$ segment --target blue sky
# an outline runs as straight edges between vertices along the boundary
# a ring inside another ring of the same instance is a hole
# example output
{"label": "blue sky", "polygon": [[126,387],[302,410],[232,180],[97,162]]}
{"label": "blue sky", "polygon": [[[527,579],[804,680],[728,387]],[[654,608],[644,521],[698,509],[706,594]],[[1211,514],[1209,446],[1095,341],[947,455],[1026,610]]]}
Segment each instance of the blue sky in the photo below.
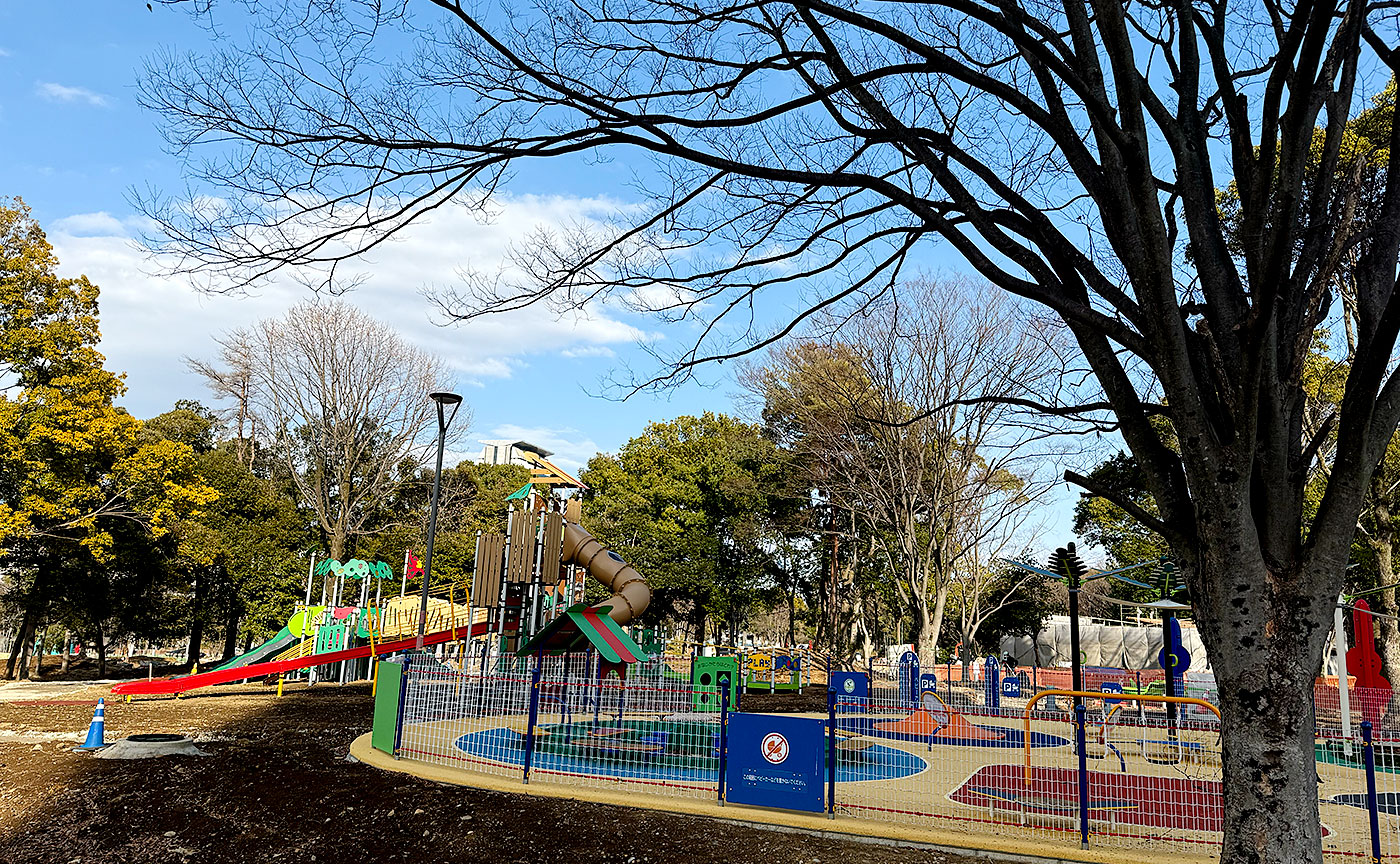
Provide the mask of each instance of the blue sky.
{"label": "blue sky", "polygon": [[[253,298],[203,296],[177,281],[158,278],[131,239],[142,226],[129,201],[130,189],[182,189],[179,163],[165,154],[154,116],[138,107],[134,88],[144,60],[159,48],[199,51],[209,45],[209,35],[181,11],[158,7],[150,11],[143,0],[68,0],[64,2],[0,3],[0,194],[24,197],[56,246],[65,274],[85,273],[103,288],[103,350],[112,369],[127,372],[126,407],[142,418],[167,410],[177,398],[208,398],[199,380],[185,370],[182,356],[213,357],[212,335],[282,311],[308,295],[298,286],[273,287]],[[435,326],[430,308],[417,292],[425,283],[449,281],[466,248],[476,262],[489,262],[510,237],[534,226],[588,217],[629,199],[624,166],[578,171],[576,166],[543,166],[517,177],[497,202],[498,218],[484,225],[464,213],[445,213],[373,260],[374,279],[348,299],[449,360],[475,416],[469,440],[460,450],[473,453],[476,439],[521,436],[557,452],[562,466],[576,468],[596,451],[613,451],[650,422],[705,410],[733,411],[736,387],[721,368],[706,373],[713,386],[690,385],[664,395],[641,394],[624,403],[597,398],[600,379],[624,365],[646,370],[654,362],[635,347],[640,336],[676,345],[687,336],[614,308],[596,310],[586,317],[560,321],[541,311],[494,317],[459,329]],[[1049,537],[1068,539],[1069,494],[1063,494],[1051,520]]]}

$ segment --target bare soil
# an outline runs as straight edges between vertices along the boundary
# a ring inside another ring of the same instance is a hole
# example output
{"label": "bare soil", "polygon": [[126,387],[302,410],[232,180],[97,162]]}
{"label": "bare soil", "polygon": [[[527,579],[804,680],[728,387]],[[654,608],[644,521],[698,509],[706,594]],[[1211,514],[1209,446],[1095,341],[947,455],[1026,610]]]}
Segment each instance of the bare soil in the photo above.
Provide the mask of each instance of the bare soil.
{"label": "bare soil", "polygon": [[[82,738],[103,685],[69,687],[51,700],[0,701],[0,862],[19,864],[227,864],[231,862],[431,862],[681,864],[720,862],[892,864],[968,863],[940,853],[787,834],[650,811],[445,786],[346,761],[350,741],[370,728],[371,702],[367,686],[291,688],[279,699],[267,687],[252,683],[179,698],[106,703],[107,741],[146,731],[189,733],[210,756],[129,761],[97,760],[71,750]],[[746,697],[745,710],[825,710],[824,694]]]}

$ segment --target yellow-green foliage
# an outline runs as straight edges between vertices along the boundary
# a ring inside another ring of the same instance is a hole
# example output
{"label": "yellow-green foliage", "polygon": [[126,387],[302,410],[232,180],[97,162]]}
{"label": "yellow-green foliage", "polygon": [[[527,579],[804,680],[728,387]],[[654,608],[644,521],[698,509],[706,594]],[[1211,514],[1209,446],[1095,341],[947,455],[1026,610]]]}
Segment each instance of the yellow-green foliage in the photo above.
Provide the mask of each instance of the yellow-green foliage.
{"label": "yellow-green foliage", "polygon": [[99,561],[108,560],[114,538],[106,527],[113,518],[136,520],[157,536],[166,532],[183,516],[214,500],[215,492],[197,479],[191,448],[168,441],[139,442],[140,422],[112,402],[125,391],[122,377],[106,370],[98,350],[98,288],[85,277],[61,278],[56,275],[58,263],[50,244],[22,201],[0,201],[0,374],[8,388],[0,397],[0,555],[18,540],[49,537],[75,539]]}

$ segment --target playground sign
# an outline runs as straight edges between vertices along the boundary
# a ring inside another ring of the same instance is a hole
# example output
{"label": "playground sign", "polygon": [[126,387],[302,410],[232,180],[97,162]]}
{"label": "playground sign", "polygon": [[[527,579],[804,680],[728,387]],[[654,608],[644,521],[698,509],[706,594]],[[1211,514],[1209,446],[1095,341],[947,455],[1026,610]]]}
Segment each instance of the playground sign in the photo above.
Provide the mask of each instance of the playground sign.
{"label": "playground sign", "polygon": [[1001,681],[1001,695],[1008,698],[1022,698],[1022,693],[1021,682],[1018,676],[1010,675]]}
{"label": "playground sign", "polygon": [[920,667],[918,655],[912,651],[905,651],[900,657],[898,665],[898,680],[899,688],[902,698],[907,699],[910,705],[917,705],[919,698]]}
{"label": "playground sign", "polygon": [[855,700],[864,700],[869,698],[869,679],[867,673],[853,672],[840,672],[832,671],[828,690],[835,693],[837,701],[835,707],[836,711],[855,711],[862,710],[862,705]]}
{"label": "playground sign", "polygon": [[1000,686],[1000,664],[996,656],[988,656],[985,661],[984,690],[985,706],[992,708],[999,708],[1001,691]]}
{"label": "playground sign", "polygon": [[826,745],[824,720],[759,714],[734,713],[729,716],[727,759],[725,778],[725,799],[728,803],[821,813],[825,810],[824,786]]}
{"label": "playground sign", "polygon": [[[1122,683],[1105,681],[1100,684],[1100,691],[1106,694],[1114,694],[1121,695],[1125,692]],[[1121,700],[1106,698],[1103,701],[1108,705],[1118,705]]]}

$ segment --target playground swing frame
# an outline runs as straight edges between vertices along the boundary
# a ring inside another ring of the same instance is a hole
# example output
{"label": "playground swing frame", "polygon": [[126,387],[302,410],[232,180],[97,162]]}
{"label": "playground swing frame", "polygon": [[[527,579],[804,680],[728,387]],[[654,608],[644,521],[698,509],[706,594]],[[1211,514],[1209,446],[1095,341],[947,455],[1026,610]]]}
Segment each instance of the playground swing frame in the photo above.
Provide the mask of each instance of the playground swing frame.
{"label": "playground swing frame", "polygon": [[1203,706],[1213,713],[1219,722],[1222,718],[1219,709],[1208,701],[1193,697],[1187,697],[1141,694],[1106,694],[1102,692],[1067,690],[1048,690],[1035,695],[1027,703],[1024,709],[1024,724],[1025,756],[1024,779],[1028,786],[1031,781],[1032,768],[1031,763],[1031,713],[1035,704],[1043,698],[1065,696],[1072,698],[1123,700],[1137,702],[1188,704]]}

